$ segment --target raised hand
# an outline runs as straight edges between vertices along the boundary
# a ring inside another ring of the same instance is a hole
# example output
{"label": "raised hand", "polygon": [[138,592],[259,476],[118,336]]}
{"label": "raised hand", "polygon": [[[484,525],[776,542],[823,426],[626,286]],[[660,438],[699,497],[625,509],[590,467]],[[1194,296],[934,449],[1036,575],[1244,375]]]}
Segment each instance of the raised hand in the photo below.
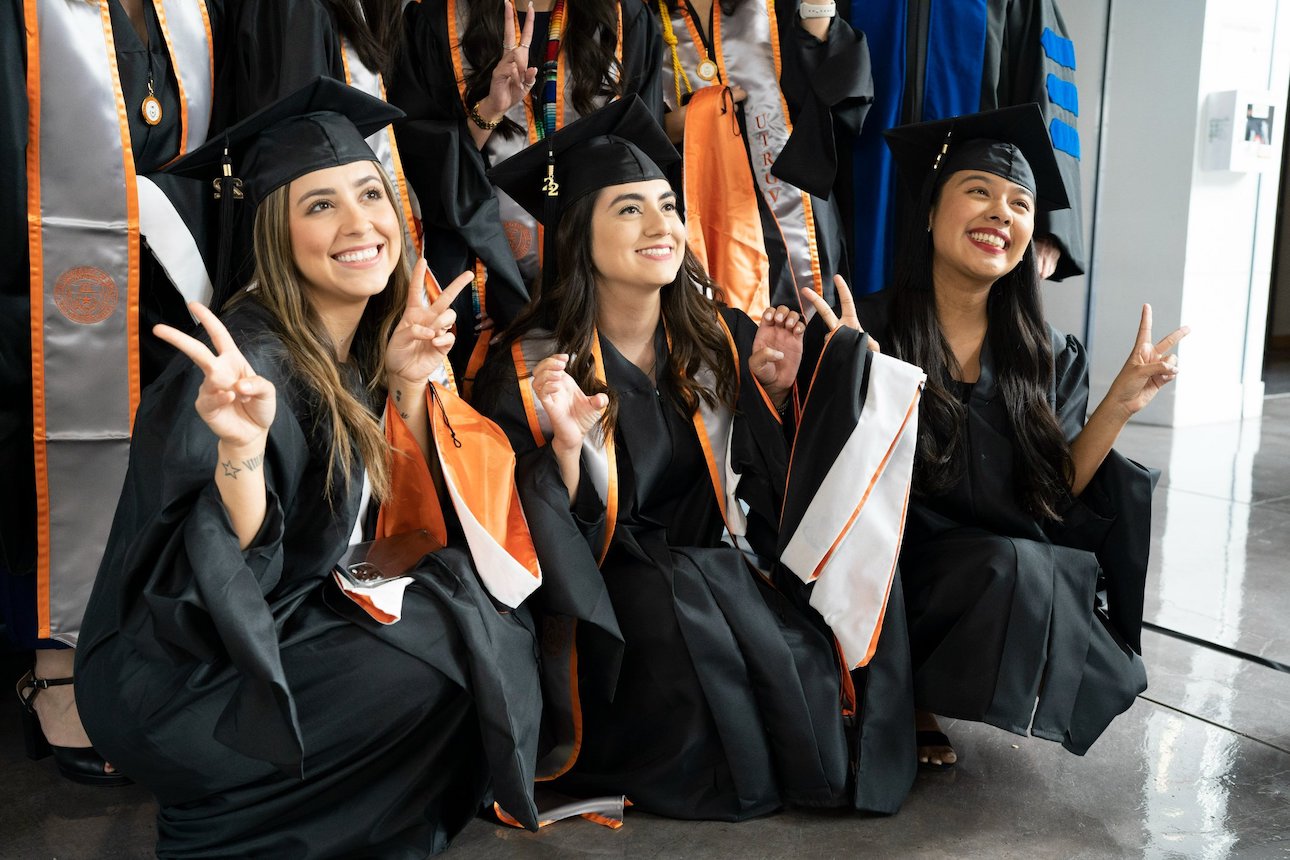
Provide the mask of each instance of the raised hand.
{"label": "raised hand", "polygon": [[782,305],[776,308],[768,308],[763,312],[753,344],[753,351],[749,359],[749,368],[778,408],[782,409],[795,380],[802,356],[802,336],[806,327],[799,313]]}
{"label": "raised hand", "polygon": [[1163,387],[1174,380],[1178,373],[1177,355],[1170,352],[1191,330],[1186,326],[1180,327],[1157,342],[1152,341],[1152,310],[1150,304],[1144,304],[1134,348],[1112,384],[1103,402],[1104,406],[1114,407],[1125,421],[1148,404]]}
{"label": "raised hand", "polygon": [[515,11],[511,0],[504,2],[504,33],[501,57],[494,69],[490,83],[489,93],[476,108],[482,118],[490,122],[499,120],[514,106],[527,96],[536,81],[537,69],[529,67],[529,54],[532,41],[535,13],[532,3],[528,4],[520,37],[516,40],[515,27]]}
{"label": "raised hand", "polygon": [[604,393],[589,396],[582,391],[572,377],[566,371],[571,358],[568,354],[560,353],[549,356],[538,363],[533,372],[532,384],[534,392],[547,414],[553,431],[552,445],[558,451],[571,451],[580,448],[584,437],[599,420],[608,404],[608,397]]}
{"label": "raised hand", "polygon": [[223,444],[240,449],[263,441],[274,419],[276,408],[276,389],[269,380],[259,376],[239,351],[232,337],[213,312],[200,303],[192,302],[187,307],[211,337],[214,353],[201,342],[174,328],[161,324],[154,327],[153,333],[189,357],[206,374],[194,405],[197,413]]}
{"label": "raised hand", "polygon": [[429,307],[423,307],[422,298],[428,267],[423,257],[415,266],[403,315],[394,330],[384,352],[386,373],[411,384],[424,385],[432,374],[441,367],[455,341],[455,335],[452,330],[457,316],[450,306],[461,291],[473,281],[473,273],[468,271],[458,276]]}

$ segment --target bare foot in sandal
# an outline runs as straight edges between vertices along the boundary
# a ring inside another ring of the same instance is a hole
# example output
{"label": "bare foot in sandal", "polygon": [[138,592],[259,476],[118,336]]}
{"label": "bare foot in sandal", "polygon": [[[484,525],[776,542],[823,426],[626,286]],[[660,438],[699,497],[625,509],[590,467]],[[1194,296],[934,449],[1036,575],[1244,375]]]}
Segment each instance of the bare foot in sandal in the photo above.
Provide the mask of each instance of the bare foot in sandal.
{"label": "bare foot in sandal", "polygon": [[915,710],[917,756],[920,768],[931,770],[947,770],[953,767],[957,761],[957,756],[948,738],[941,730],[935,715],[928,711]]}

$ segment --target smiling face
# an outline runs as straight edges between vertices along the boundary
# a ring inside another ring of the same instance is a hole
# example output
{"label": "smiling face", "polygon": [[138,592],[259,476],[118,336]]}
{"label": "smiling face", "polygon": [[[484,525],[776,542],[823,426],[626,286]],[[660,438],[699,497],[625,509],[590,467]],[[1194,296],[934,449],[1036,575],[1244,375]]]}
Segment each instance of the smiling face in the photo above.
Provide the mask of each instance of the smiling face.
{"label": "smiling face", "polygon": [[665,179],[654,179],[608,187],[598,192],[591,221],[591,243],[592,259],[600,288],[658,290],[674,281],[683,262],[686,230],[678,211],[676,194]]}
{"label": "smiling face", "polygon": [[1034,229],[1034,197],[1026,188],[999,176],[979,170],[963,170],[950,175],[941,188],[939,198],[932,208],[930,224],[933,243],[933,273],[976,286],[988,286],[1016,267],[1030,243]]}
{"label": "smiling face", "polygon": [[384,290],[401,256],[402,234],[398,216],[375,162],[359,161],[312,172],[293,181],[288,188],[288,221],[293,259],[307,290],[309,301],[320,312],[365,306],[368,299]]}

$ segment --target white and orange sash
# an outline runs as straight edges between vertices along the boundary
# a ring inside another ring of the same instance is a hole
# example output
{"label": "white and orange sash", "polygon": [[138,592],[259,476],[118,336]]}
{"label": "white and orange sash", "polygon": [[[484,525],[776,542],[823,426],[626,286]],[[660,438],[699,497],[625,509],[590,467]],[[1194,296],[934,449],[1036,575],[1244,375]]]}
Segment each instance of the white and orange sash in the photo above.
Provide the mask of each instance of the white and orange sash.
{"label": "white and orange sash", "polygon": [[[444,487],[459,521],[480,579],[494,598],[511,608],[519,606],[542,582],[541,572],[514,481],[515,456],[503,431],[460,398],[445,377],[429,383],[426,394],[434,452],[444,479]],[[417,443],[397,411],[390,406],[385,413],[386,436],[393,450],[390,499],[381,507],[376,536],[384,537],[424,528],[444,546],[448,537],[439,495]]]}
{"label": "white and orange sash", "polygon": [[[711,86],[725,86],[733,81],[749,93],[744,103],[748,149],[753,177],[781,233],[796,288],[809,287],[822,292],[823,278],[810,195],[772,175],[771,168],[793,131],[788,108],[779,86],[781,73],[779,31],[773,0],[743,0],[729,17],[714,5],[711,39],[718,76]],[[683,2],[669,15],[677,41],[676,50],[682,71],[693,82],[702,83],[696,71],[701,60],[698,46],[702,45],[701,34]],[[663,84],[664,99],[670,109],[676,110],[676,72],[671,63],[664,63],[664,72],[673,78]],[[769,303],[769,295],[756,297],[744,311]],[[704,208],[704,200],[691,202],[687,183],[687,211],[694,205]]]}
{"label": "white and orange sash", "polygon": [[[862,413],[781,553],[780,561],[805,583],[813,585],[809,601],[833,630],[846,668],[866,665],[875,652],[899,555],[912,477],[912,467],[917,442],[918,404],[926,377],[921,368],[882,354],[872,354]],[[807,396],[807,410],[815,387]]]}
{"label": "white and orange sash", "polygon": [[[403,215],[407,229],[405,236],[407,246],[419,255],[421,246],[419,233],[420,211],[413,192],[406,180],[392,125],[379,130],[366,139],[385,171],[398,197],[396,203]],[[349,40],[342,38],[342,62],[347,84],[374,97],[386,100],[386,90],[380,74],[368,68],[357,54]]]}
{"label": "white and orange sash", "polygon": [[[117,65],[108,0],[24,0],[29,116],[27,170],[33,376],[33,413],[37,508],[38,634],[74,645],[106,540],[126,469],[131,425],[140,394],[138,327],[141,232],[167,272],[188,268],[196,245],[162,194],[135,173],[127,111],[139,108],[125,103]],[[212,96],[213,43],[205,0],[154,0],[154,8],[168,47],[180,94],[181,155],[205,140]],[[209,297],[209,282],[200,266],[178,285],[189,298]]]}

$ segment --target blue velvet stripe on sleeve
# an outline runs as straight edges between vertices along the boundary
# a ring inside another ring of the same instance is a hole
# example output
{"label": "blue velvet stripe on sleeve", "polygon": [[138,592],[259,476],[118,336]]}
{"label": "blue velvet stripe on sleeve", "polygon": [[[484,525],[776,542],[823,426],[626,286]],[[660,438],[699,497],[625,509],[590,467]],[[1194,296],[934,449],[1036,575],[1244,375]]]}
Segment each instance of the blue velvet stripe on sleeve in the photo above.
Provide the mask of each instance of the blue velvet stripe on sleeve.
{"label": "blue velvet stripe on sleeve", "polygon": [[1054,148],[1068,154],[1076,159],[1080,159],[1080,140],[1078,132],[1075,128],[1059,119],[1053,118],[1050,124],[1050,134]]}
{"label": "blue velvet stripe on sleeve", "polygon": [[1075,49],[1072,41],[1059,35],[1050,28],[1045,28],[1041,36],[1041,42],[1045,53],[1048,58],[1062,67],[1072,70],[1076,69]]}
{"label": "blue velvet stripe on sleeve", "polygon": [[1052,103],[1078,117],[1079,113],[1078,100],[1078,90],[1075,82],[1065,80],[1053,74],[1048,74],[1046,81],[1046,85],[1049,98]]}

